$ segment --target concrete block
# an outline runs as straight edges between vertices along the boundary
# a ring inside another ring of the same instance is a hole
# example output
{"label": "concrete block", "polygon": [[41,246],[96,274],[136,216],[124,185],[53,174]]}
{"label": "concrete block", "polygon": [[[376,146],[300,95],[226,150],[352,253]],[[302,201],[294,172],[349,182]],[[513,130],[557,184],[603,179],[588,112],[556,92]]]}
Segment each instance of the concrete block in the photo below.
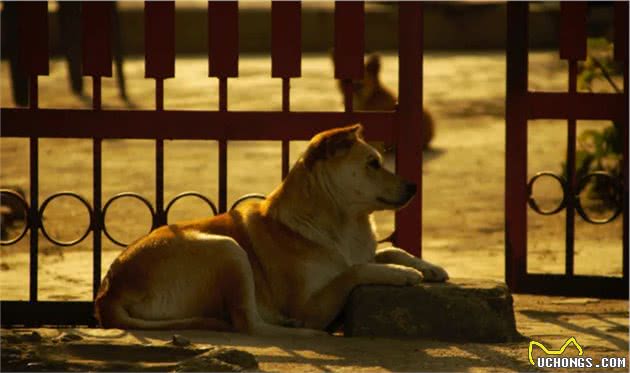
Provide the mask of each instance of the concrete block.
{"label": "concrete block", "polygon": [[516,331],[512,297],[506,285],[501,282],[486,280],[453,279],[445,283],[425,283],[411,287],[384,286],[378,285],[357,287],[352,291],[345,308],[344,332],[346,336],[411,337],[418,337],[452,341],[489,342],[505,342],[519,340],[522,336]]}

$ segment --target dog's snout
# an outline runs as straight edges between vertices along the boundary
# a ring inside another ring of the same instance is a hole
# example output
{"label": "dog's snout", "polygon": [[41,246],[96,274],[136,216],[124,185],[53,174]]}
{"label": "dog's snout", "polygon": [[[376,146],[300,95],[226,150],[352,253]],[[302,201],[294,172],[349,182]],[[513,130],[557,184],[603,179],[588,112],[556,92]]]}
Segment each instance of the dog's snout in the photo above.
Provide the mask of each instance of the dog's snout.
{"label": "dog's snout", "polygon": [[417,192],[417,185],[413,183],[407,183],[406,188],[408,194],[413,195]]}

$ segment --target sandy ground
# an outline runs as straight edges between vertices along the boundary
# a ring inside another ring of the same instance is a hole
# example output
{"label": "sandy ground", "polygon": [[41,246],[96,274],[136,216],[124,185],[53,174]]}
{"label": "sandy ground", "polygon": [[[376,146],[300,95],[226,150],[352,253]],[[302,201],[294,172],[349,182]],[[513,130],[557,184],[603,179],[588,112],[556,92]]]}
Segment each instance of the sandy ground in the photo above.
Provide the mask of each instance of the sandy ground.
{"label": "sandy ground", "polygon": [[[427,53],[425,60],[425,104],[437,119],[437,134],[431,149],[425,152],[423,196],[423,257],[446,267],[452,277],[504,279],[504,173],[505,125],[504,121],[505,59],[503,53]],[[263,370],[447,370],[490,371],[495,369],[528,370],[526,344],[479,345],[432,342],[329,338],[321,341],[296,341],[255,339],[248,337],[200,332],[187,334],[194,342],[237,346],[258,355]],[[566,338],[575,335],[590,356],[628,356],[628,302],[522,296],[516,296],[517,323],[526,336],[561,345]],[[56,247],[40,235],[39,298],[45,300],[91,300],[91,234],[79,245],[68,248]],[[53,193],[72,189],[91,201],[91,141],[75,139],[41,139],[40,144],[40,201]],[[152,141],[110,140],[103,143],[103,201],[122,191],[138,192],[150,200],[154,199],[154,161]],[[217,191],[217,143],[210,141],[167,141],[166,146],[166,200],[185,190],[198,190],[216,201]],[[231,142],[229,146],[229,203],[245,193],[269,193],[280,180],[280,144],[276,142]],[[621,218],[602,226],[589,225],[576,216],[576,273],[621,276]],[[244,56],[240,62],[240,78],[229,81],[229,110],[279,110],[281,103],[281,81],[270,78],[270,57]],[[165,82],[165,109],[216,109],[218,83],[207,76],[207,62],[202,58],[183,57],[177,59],[177,78]],[[308,55],[303,58],[303,77],[292,82],[292,110],[342,110],[328,56]],[[529,272],[562,273],[564,266],[564,211],[549,218],[529,212]],[[566,124],[561,121],[531,121],[529,137],[529,176],[545,169],[560,172],[566,146]],[[0,299],[28,299],[28,238],[0,249]],[[55,237],[68,240],[80,235],[87,226],[87,213],[77,202],[66,198],[54,201],[45,212],[45,226]],[[150,223],[146,208],[134,201],[125,200],[113,204],[105,223],[117,239],[128,242],[147,231]],[[19,186],[28,191],[28,140],[3,138],[0,142],[0,178],[2,186]],[[530,88],[560,91],[566,89],[567,66],[552,52],[534,52],[530,57]],[[51,76],[40,78],[40,106],[86,108],[85,100],[71,96],[63,61],[51,61]],[[143,60],[134,59],[126,63],[129,92],[135,107],[152,109],[154,84],[143,78]],[[136,333],[117,331],[79,330],[80,334],[97,343],[163,343],[171,337],[168,333]],[[206,215],[209,209],[197,200],[183,200],[174,207],[169,221]],[[560,200],[559,188],[552,183],[542,183],[534,189],[538,200],[547,208]],[[103,103],[106,108],[126,107],[116,96],[114,79],[104,79]],[[395,56],[385,55],[383,81],[395,90],[397,83],[397,65]],[[7,63],[1,64],[1,106],[12,106]],[[385,237],[393,227],[393,213],[378,213],[379,236]],[[104,238],[103,273],[121,249]],[[600,128],[608,123],[581,121],[577,129]],[[293,161],[305,144],[295,141],[291,145]],[[393,166],[392,156],[386,156],[388,166]],[[87,93],[92,84],[86,79]],[[89,359],[87,352],[79,359]]]}
{"label": "sandy ground", "polygon": [[[626,358],[625,368],[575,369],[547,369],[542,371],[622,371],[628,371],[628,323],[627,302],[574,298],[565,298],[517,295],[515,301],[518,328],[528,339],[520,342],[498,344],[454,343],[415,339],[347,338],[337,336],[310,338],[265,338],[226,333],[199,331],[162,331],[158,332],[91,329],[36,329],[43,338],[37,342],[11,343],[10,338],[16,335],[28,340],[32,330],[2,330],[5,367],[20,366],[27,370],[110,370],[173,370],[177,363],[198,352],[191,350],[214,347],[236,348],[253,354],[257,358],[260,371],[306,371],[310,372],[343,371],[349,372],[402,371],[447,371],[492,372],[537,371],[528,361],[528,346],[530,338],[542,343],[550,349],[558,349],[573,335],[583,349],[583,357],[592,358],[593,366],[603,363],[602,358]],[[174,347],[170,342],[175,332],[193,343],[187,350]],[[577,356],[577,350],[569,347],[563,356]],[[539,349],[533,349],[533,359],[543,356]]]}

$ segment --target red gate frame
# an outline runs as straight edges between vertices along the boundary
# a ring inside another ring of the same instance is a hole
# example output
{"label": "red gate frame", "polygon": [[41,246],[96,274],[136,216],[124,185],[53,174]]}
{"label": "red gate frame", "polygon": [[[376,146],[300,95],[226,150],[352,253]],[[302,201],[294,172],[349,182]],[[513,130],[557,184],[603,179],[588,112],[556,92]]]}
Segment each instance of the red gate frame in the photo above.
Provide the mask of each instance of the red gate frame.
{"label": "red gate frame", "polygon": [[[506,141],[506,174],[505,189],[506,243],[505,256],[506,281],[513,292],[613,298],[628,298],[628,136],[628,2],[614,2],[614,57],[624,68],[624,92],[619,94],[589,93],[578,93],[576,89],[577,61],[586,59],[586,2],[561,2],[560,57],[569,61],[569,91],[565,93],[533,92],[528,91],[528,2],[509,2],[507,8],[507,24]],[[576,182],[574,172],[576,119],[614,120],[622,122],[624,144],[623,165],[623,249],[623,274],[621,278],[577,275],[573,274],[573,232]],[[566,195],[567,199],[566,247],[565,274],[527,274],[527,120],[539,118],[568,120],[568,139],[567,160],[568,178]]]}
{"label": "red gate frame", "polygon": [[[38,300],[38,231],[42,228],[39,219],[38,138],[87,138],[93,140],[93,196],[92,200],[93,266],[93,295],[99,288],[101,277],[101,238],[103,230],[103,210],[101,196],[101,140],[118,138],[155,140],[156,178],[156,194],[155,209],[157,226],[165,223],[163,166],[163,139],[194,139],[215,140],[219,141],[219,212],[227,211],[227,140],[282,140],[282,175],[286,176],[289,166],[289,140],[307,140],[317,132],[334,127],[359,122],[364,123],[366,139],[396,143],[396,173],[417,184],[422,191],[422,106],[423,8],[420,2],[399,3],[399,106],[395,112],[353,112],[350,81],[363,77],[364,35],[364,4],[360,2],[337,2],[335,6],[335,78],[340,79],[345,87],[345,112],[296,112],[290,110],[290,79],[301,76],[301,2],[272,2],[272,77],[282,79],[282,112],[228,111],[228,78],[238,77],[238,4],[234,2],[210,2],[208,6],[209,41],[209,76],[219,78],[219,103],[217,111],[164,110],[164,80],[174,76],[174,2],[145,2],[145,55],[146,77],[156,79],[156,110],[102,110],[101,99],[101,78],[111,76],[111,22],[112,2],[83,2],[82,7],[83,37],[83,75],[93,77],[93,110],[43,109],[38,108],[38,76],[48,75],[48,14],[46,2],[19,3],[19,18],[20,62],[29,78],[29,108],[1,108],[2,137],[30,138],[30,202],[27,227],[30,231],[30,284],[29,301],[1,301],[3,325],[81,324],[94,325],[91,302],[55,302]],[[420,192],[409,206],[396,214],[394,243],[416,255],[421,256],[421,220],[422,196]]]}

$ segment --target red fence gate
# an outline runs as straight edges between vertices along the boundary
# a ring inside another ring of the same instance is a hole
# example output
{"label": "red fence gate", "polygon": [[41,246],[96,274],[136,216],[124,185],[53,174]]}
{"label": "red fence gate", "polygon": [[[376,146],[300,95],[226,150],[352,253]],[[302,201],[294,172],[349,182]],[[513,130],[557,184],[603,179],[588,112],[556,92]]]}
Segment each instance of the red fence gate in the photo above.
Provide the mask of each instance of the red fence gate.
{"label": "red fence gate", "polygon": [[[565,93],[533,92],[528,91],[528,2],[508,3],[507,44],[506,134],[506,183],[505,204],[506,226],[506,280],[512,291],[521,292],[565,295],[628,298],[628,108],[628,2],[614,2],[614,59],[623,67],[624,93],[609,94],[601,93],[578,93],[576,85],[578,61],[586,60],[587,38],[586,28],[587,6],[585,2],[561,2],[560,19],[560,58],[567,60],[569,68],[569,90]],[[590,223],[603,224],[623,214],[622,248],[623,252],[622,277],[587,276],[574,274],[574,220],[576,213]],[[576,180],[575,170],[576,158],[576,123],[577,119],[611,120],[620,124],[623,142],[622,181],[600,172],[587,175],[581,180]],[[553,274],[532,274],[527,272],[527,203],[538,212],[552,214],[566,209],[565,273],[561,275]],[[566,119],[568,124],[567,175],[566,179],[548,172],[540,173],[527,182],[527,120],[540,118],[551,119]],[[614,215],[604,220],[591,219],[581,207],[579,196],[579,187],[595,177],[604,177],[616,186],[622,201]],[[552,176],[561,183],[564,194],[563,203],[552,211],[540,211],[531,197],[533,183],[542,175]]]}
{"label": "red fence gate", "polygon": [[[168,211],[174,200],[165,205],[163,139],[194,139],[217,140],[219,144],[219,191],[218,212],[227,211],[227,142],[231,140],[282,140],[282,173],[284,178],[289,168],[289,140],[306,140],[319,131],[358,122],[364,123],[366,138],[396,144],[396,172],[421,187],[422,151],[421,126],[422,110],[423,12],[420,2],[399,3],[399,105],[395,112],[354,112],[352,106],[352,80],[363,77],[364,39],[364,4],[360,2],[338,2],[335,6],[335,77],[344,83],[345,112],[296,112],[290,110],[290,79],[301,75],[301,2],[272,2],[272,77],[282,79],[282,112],[234,112],[228,110],[228,78],[238,77],[238,4],[234,2],[208,2],[209,77],[218,78],[219,100],[217,111],[195,111],[163,110],[164,80],[174,76],[174,2],[145,2],[145,77],[154,79],[156,86],[156,110],[103,110],[101,106],[101,77],[112,75],[111,34],[112,2],[82,3],[83,57],[83,75],[93,77],[93,110],[39,109],[38,104],[38,76],[48,75],[48,14],[46,2],[19,3],[19,62],[29,78],[29,108],[17,109],[1,108],[2,137],[30,138],[30,204],[19,198],[29,214],[23,234],[2,244],[13,244],[30,232],[30,286],[29,301],[1,301],[2,323],[27,325],[50,324],[94,324],[92,302],[55,302],[38,300],[38,232],[58,245],[76,245],[93,232],[93,291],[95,295],[100,284],[102,234],[111,239],[104,224],[104,213],[112,200],[125,196],[139,198],[149,207],[153,216],[153,228],[165,224]],[[102,139],[155,139],[156,197],[154,205],[143,197],[129,193],[115,196],[104,204],[101,198],[101,145]],[[40,206],[38,174],[38,138],[88,138],[93,140],[93,193],[91,206],[82,195],[64,192],[49,196]],[[72,242],[58,242],[49,237],[42,226],[41,218],[48,202],[61,195],[75,196],[86,205],[90,213],[90,227],[84,236]],[[397,245],[417,255],[421,253],[421,194],[407,208],[397,213],[394,240]],[[8,191],[3,191],[3,197],[20,197]]]}

